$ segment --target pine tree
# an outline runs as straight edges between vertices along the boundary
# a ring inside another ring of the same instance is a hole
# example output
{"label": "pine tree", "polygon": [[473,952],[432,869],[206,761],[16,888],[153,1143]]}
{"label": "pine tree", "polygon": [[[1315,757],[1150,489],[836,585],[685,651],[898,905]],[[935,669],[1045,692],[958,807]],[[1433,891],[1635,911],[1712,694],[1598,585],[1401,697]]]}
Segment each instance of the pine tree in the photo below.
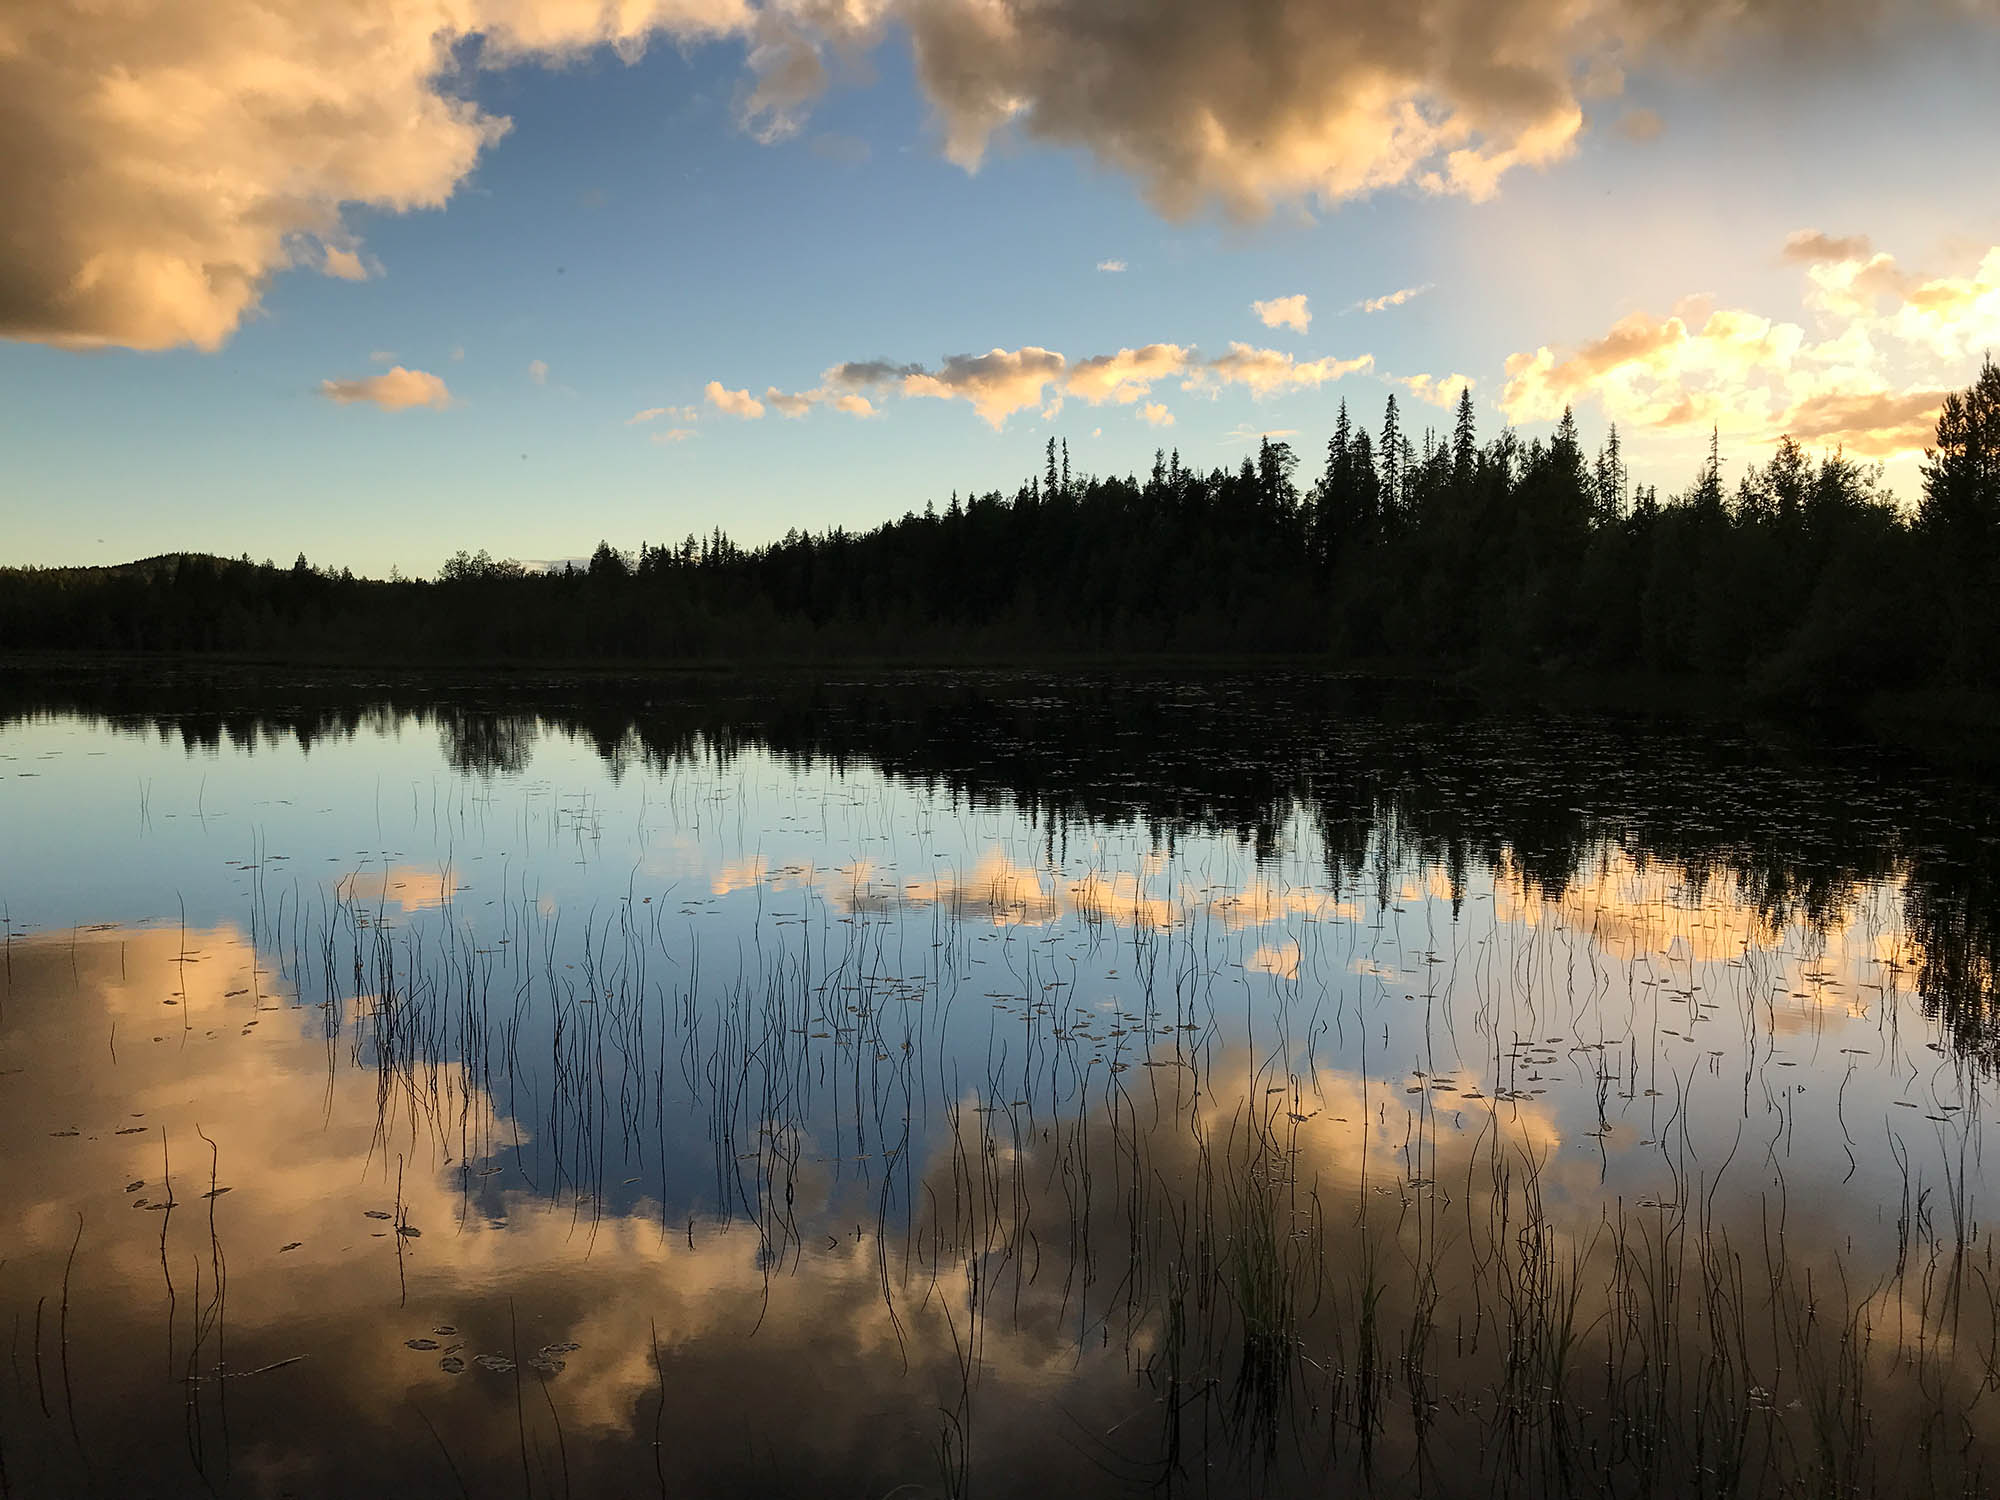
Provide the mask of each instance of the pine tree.
{"label": "pine tree", "polygon": [[1379,487],[1379,511],[1384,524],[1393,531],[1401,519],[1404,496],[1404,469],[1405,443],[1401,433],[1397,402],[1392,392],[1387,401],[1379,449],[1380,472]]}
{"label": "pine tree", "polygon": [[1600,450],[1594,467],[1593,480],[1596,519],[1601,523],[1615,522],[1624,514],[1625,478],[1616,423],[1609,427],[1605,444]]}
{"label": "pine tree", "polygon": [[1972,387],[1946,397],[1937,425],[1935,446],[1927,449],[1922,469],[1923,496],[1918,505],[1918,523],[1921,529],[1961,564],[1984,570],[2000,555],[2000,368],[1988,357]]}
{"label": "pine tree", "polygon": [[1461,506],[1469,505],[1475,476],[1477,455],[1474,407],[1469,385],[1462,388],[1457,407],[1452,452],[1452,483],[1456,498]]}

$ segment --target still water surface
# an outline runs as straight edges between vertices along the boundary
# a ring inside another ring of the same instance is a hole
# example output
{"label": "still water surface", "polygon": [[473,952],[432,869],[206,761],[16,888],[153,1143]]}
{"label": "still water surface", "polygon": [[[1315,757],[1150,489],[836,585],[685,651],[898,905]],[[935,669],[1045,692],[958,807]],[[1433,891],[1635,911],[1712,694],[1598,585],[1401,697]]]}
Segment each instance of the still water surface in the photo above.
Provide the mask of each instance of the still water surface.
{"label": "still water surface", "polygon": [[1991,1177],[1996,822],[1986,793],[1879,751],[1783,746],[1729,727],[1464,711],[1425,692],[1296,677],[409,684],[104,674],[0,681],[0,1126],[8,1216],[0,1229],[0,1463],[18,1495],[1233,1494],[1991,1494],[2000,1477]]}

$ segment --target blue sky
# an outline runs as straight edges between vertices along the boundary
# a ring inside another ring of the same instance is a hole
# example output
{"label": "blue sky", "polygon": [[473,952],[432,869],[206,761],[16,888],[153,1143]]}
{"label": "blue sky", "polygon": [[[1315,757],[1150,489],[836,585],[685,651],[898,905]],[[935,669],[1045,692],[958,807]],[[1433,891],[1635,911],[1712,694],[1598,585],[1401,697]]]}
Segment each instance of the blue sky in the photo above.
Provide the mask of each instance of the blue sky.
{"label": "blue sky", "polygon": [[[1924,400],[1971,375],[2000,329],[2000,211],[1976,162],[2000,143],[1989,101],[2000,31],[1980,18],[1871,49],[1797,59],[1797,39],[1755,39],[1723,60],[1628,69],[1618,89],[1578,88],[1583,124],[1548,161],[1506,170],[1489,198],[1426,189],[1413,174],[1365,193],[1274,192],[1248,217],[1206,200],[1180,218],[1158,211],[1159,179],[1119,118],[1041,130],[1034,109],[992,139],[975,171],[945,158],[941,130],[961,107],[919,73],[893,16],[855,46],[785,139],[762,142],[744,116],[746,42],[652,40],[637,62],[586,44],[439,82],[511,125],[465,172],[444,171],[444,206],[397,211],[328,189],[339,228],[311,233],[350,250],[363,279],[263,266],[250,307],[207,347],[128,348],[159,341],[135,315],[108,315],[83,335],[17,319],[1,345],[3,562],[92,564],[182,548],[426,574],[458,546],[542,559],[722,528],[751,543],[797,527],[864,526],[958,490],[1012,487],[1057,435],[1083,470],[1144,472],[1156,446],[1177,447],[1191,466],[1233,465],[1260,431],[1290,432],[1312,473],[1341,399],[1373,426],[1394,390],[1417,427],[1450,419],[1400,380],[1470,376],[1483,430],[1541,431],[1571,401],[1591,443],[1615,417],[1642,478],[1683,485],[1714,424],[1743,459],[1800,423],[1873,458],[1908,498]],[[843,362],[881,360],[944,377],[948,356],[1041,348],[1078,361],[1153,345],[1173,345],[1179,363],[1131,400],[1093,404],[1058,380],[995,423],[961,399],[926,399],[896,382],[849,386],[875,409],[863,418],[821,404],[791,420],[762,397],[816,389]],[[424,374],[437,403],[397,409],[327,397],[397,370]],[[1218,376],[1212,362],[1238,342],[1295,362],[1258,384]],[[1252,302],[1303,295],[1309,324],[1266,326]],[[731,416],[706,395],[711,382],[764,404],[761,418]],[[1871,240],[1824,253],[1785,244],[1804,229]],[[1366,357],[1367,368],[1301,379],[1295,366]],[[290,258],[315,263],[323,250],[293,230]],[[1360,302],[1417,287],[1410,299],[1372,314]]]}

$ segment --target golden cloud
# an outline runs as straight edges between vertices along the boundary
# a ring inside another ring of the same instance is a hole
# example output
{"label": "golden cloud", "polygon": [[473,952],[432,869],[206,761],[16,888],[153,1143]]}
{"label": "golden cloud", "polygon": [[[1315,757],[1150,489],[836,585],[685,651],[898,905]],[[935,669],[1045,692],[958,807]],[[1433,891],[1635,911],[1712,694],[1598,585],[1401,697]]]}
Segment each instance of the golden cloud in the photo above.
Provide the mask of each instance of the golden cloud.
{"label": "golden cloud", "polygon": [[1183,373],[1193,357],[1191,351],[1176,344],[1154,343],[1136,349],[1122,348],[1114,354],[1094,356],[1076,363],[1066,382],[1067,391],[1094,405],[1106,403],[1132,404],[1146,397],[1155,382]]}
{"label": "golden cloud", "polygon": [[452,398],[445,382],[434,374],[397,365],[385,372],[371,377],[348,379],[329,379],[322,382],[319,394],[340,405],[371,403],[391,412],[417,407],[445,408],[451,404]]}
{"label": "golden cloud", "polygon": [[1252,309],[1266,327],[1289,327],[1302,334],[1308,331],[1311,319],[1306,294],[1295,294],[1275,299],[1253,301]]}
{"label": "golden cloud", "polygon": [[967,400],[984,420],[997,430],[1012,413],[1042,405],[1044,391],[1062,378],[1067,362],[1061,354],[1033,345],[1011,351],[996,347],[982,355],[952,355],[935,371],[915,371],[902,376],[902,392],[907,396]]}
{"label": "golden cloud", "polygon": [[1291,389],[1312,388],[1373,367],[1373,356],[1367,353],[1346,361],[1328,357],[1313,361],[1296,361],[1291,354],[1232,341],[1228,353],[1207,362],[1183,383],[1183,389],[1194,390],[1237,384],[1246,386],[1258,399]]}
{"label": "golden cloud", "polygon": [[748,390],[728,390],[720,382],[711,380],[707,385],[704,392],[707,402],[724,413],[746,419],[759,419],[765,414],[765,406],[749,394]]}
{"label": "golden cloud", "polygon": [[1511,420],[1550,420],[1575,402],[1594,398],[1614,421],[1660,429],[1710,427],[1765,440],[1785,433],[1872,459],[1921,452],[1933,434],[1936,412],[1966,363],[2000,338],[2000,247],[1993,247],[1965,277],[1931,277],[1909,272],[1863,237],[1837,237],[1812,229],[1790,237],[1784,258],[1804,267],[1806,305],[1822,325],[1817,339],[1803,326],[1739,309],[1704,310],[1692,302],[1663,320],[1634,312],[1601,337],[1564,354],[1546,346],[1509,357],[1501,405]]}
{"label": "golden cloud", "polygon": [[106,6],[90,0],[49,0],[10,8],[0,23],[0,153],[10,165],[0,204],[0,335],[67,346],[219,347],[255,309],[272,274],[302,264],[351,281],[367,273],[341,215],[349,204],[389,213],[441,207],[510,122],[449,91],[460,44],[477,37],[494,63],[558,58],[606,44],[634,57],[655,34],[690,39],[746,32],[752,12],[734,0],[346,0],[213,0],[196,7],[160,0]]}

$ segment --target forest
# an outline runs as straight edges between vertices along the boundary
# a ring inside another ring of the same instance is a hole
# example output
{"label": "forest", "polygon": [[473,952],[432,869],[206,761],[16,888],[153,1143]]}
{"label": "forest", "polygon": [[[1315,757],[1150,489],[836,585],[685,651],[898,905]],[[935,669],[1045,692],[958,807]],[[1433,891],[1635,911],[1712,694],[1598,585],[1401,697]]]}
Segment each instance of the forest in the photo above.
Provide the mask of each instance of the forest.
{"label": "forest", "polygon": [[1568,413],[1550,438],[1525,440],[1510,429],[1481,442],[1468,391],[1449,430],[1412,435],[1392,395],[1377,428],[1341,412],[1322,454],[1267,439],[1236,468],[1198,472],[1162,451],[1145,477],[1073,474],[1065,446],[1051,438],[1036,471],[1012,492],[952,494],[867,531],[831,530],[744,548],[721,531],[627,551],[603,542],[586,566],[541,573],[481,551],[456,553],[433,579],[366,579],[316,568],[181,553],[108,568],[0,568],[0,651],[233,655],[264,660],[652,665],[851,661],[951,663],[1078,658],[1286,657],[1355,666],[1704,678],[1771,700],[1835,703],[1882,691],[1987,698],[2000,662],[2000,370],[1989,358],[1970,387],[1945,401],[1914,505],[1888,494],[1877,468],[1784,439],[1729,486],[1718,442],[1685,489],[1668,495],[1632,483],[1613,427],[1593,454]]}

